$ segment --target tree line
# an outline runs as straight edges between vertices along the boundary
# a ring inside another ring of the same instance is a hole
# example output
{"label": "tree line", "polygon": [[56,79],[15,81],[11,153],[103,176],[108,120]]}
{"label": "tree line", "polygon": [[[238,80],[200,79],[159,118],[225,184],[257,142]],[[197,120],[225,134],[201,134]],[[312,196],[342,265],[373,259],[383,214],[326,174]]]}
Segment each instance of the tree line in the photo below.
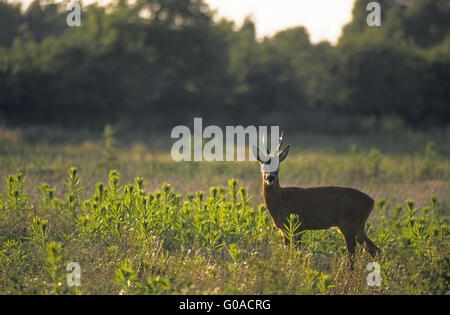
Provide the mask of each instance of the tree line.
{"label": "tree line", "polygon": [[46,124],[76,127],[81,126],[100,127],[110,122],[152,129],[170,129],[175,125],[192,123],[194,116],[202,117],[207,124],[277,124],[300,130],[360,130],[383,125],[424,127],[449,125],[450,119],[450,2],[446,0],[379,1],[382,11],[382,27],[369,27],[366,21],[368,0],[356,0],[353,10],[353,18],[344,28],[336,45],[327,42],[311,43],[307,29],[300,26],[281,31],[270,37],[257,39],[253,20],[249,17],[240,25],[225,19],[215,19],[215,13],[201,0],[138,0],[132,4],[124,0],[117,0],[106,6],[96,5],[82,6],[81,27],[67,27],[67,3],[35,0],[25,10],[18,4],[0,0],[0,122],[13,125]]}

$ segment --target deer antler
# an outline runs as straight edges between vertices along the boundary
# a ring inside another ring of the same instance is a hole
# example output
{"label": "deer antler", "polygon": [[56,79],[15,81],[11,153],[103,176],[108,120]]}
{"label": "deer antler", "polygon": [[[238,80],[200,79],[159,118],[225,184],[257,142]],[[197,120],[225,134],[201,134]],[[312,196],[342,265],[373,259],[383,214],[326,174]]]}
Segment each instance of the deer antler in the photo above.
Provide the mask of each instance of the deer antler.
{"label": "deer antler", "polygon": [[279,144],[277,148],[275,153],[279,153],[281,147],[283,142],[284,130],[281,134],[281,136],[279,138]]}
{"label": "deer antler", "polygon": [[[264,146],[268,156],[269,154],[270,156],[270,152],[267,143],[266,135],[264,132],[262,135],[262,145]],[[282,147],[283,142],[284,130],[281,134],[281,136],[279,138],[279,143],[277,148],[274,153],[274,154],[278,154],[280,151],[281,145]]]}

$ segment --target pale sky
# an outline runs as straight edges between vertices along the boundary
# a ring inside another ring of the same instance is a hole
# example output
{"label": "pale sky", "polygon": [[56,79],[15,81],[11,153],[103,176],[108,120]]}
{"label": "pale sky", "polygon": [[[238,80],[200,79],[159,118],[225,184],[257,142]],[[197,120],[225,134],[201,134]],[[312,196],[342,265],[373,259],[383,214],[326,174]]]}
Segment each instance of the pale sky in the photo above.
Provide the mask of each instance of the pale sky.
{"label": "pale sky", "polygon": [[301,25],[306,27],[310,34],[311,41],[316,42],[323,40],[328,40],[333,43],[337,42],[341,32],[342,26],[350,21],[354,0],[204,0],[214,9],[218,9],[218,15],[234,20],[240,25],[247,15],[251,14],[256,24],[258,38],[268,35],[272,35],[278,31],[291,27]]}
{"label": "pale sky", "polygon": [[[225,17],[235,21],[239,26],[247,15],[251,15],[256,24],[257,36],[261,38],[268,35],[272,35],[280,30],[299,25],[304,26],[308,29],[312,43],[324,40],[328,40],[335,44],[341,33],[342,26],[351,20],[351,11],[355,0],[204,0],[212,8],[218,11],[218,17]],[[97,1],[95,0],[83,0],[84,5]],[[22,2],[28,4],[32,0],[23,0]],[[101,4],[109,1],[107,0],[100,0]]]}

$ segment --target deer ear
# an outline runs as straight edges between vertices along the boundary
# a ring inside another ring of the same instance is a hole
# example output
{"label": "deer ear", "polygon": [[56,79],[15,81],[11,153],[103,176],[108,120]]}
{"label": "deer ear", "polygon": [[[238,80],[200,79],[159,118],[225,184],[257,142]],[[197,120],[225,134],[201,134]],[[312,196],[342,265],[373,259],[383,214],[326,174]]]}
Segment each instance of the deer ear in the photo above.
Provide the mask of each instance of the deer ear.
{"label": "deer ear", "polygon": [[280,163],[285,160],[289,152],[290,146],[290,144],[288,144],[281,152],[280,151],[278,155],[279,157],[279,163]]}
{"label": "deer ear", "polygon": [[264,155],[263,155],[257,146],[252,146],[253,153],[255,157],[260,163],[264,163],[264,161],[268,158]]}

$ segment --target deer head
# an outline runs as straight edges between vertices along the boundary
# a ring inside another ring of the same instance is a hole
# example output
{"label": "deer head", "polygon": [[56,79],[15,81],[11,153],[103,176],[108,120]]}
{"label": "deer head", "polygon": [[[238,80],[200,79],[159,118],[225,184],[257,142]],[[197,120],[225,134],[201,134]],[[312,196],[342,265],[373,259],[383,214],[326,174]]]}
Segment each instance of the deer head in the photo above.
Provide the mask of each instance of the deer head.
{"label": "deer head", "polygon": [[269,186],[279,183],[278,172],[279,174],[279,164],[284,161],[288,154],[290,148],[290,144],[280,151],[282,145],[283,139],[283,132],[279,138],[279,143],[277,148],[272,156],[269,152],[267,145],[264,140],[264,134],[263,137],[263,144],[266,150],[266,154],[258,148],[260,147],[254,146],[252,147],[253,153],[260,164],[264,184]]}

